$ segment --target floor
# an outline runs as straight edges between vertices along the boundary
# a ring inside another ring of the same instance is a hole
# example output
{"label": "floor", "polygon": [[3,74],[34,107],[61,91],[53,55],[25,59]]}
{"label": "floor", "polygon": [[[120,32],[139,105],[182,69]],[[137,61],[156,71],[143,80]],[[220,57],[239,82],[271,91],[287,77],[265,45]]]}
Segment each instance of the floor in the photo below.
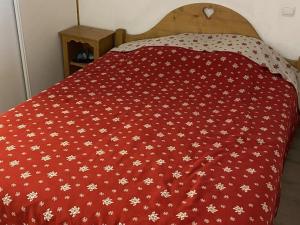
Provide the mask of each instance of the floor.
{"label": "floor", "polygon": [[284,172],[282,180],[282,188],[280,204],[279,210],[274,225],[300,225],[300,127],[298,127],[292,142],[285,166]]}

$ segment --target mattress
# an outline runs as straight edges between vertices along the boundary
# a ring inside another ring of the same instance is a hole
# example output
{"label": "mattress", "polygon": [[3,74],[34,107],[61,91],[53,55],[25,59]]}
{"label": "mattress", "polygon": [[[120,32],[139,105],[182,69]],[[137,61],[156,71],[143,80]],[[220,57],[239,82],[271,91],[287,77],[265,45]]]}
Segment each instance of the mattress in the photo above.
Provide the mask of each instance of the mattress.
{"label": "mattress", "polygon": [[295,85],[282,75],[273,71],[238,52],[226,50],[211,51],[192,49],[184,46],[156,45],[150,43],[127,50],[114,50],[61,82],[0,116],[0,224],[14,225],[21,224],[117,224],[121,225],[136,224],[272,224],[278,205],[281,174],[290,139],[297,120],[297,91]]}

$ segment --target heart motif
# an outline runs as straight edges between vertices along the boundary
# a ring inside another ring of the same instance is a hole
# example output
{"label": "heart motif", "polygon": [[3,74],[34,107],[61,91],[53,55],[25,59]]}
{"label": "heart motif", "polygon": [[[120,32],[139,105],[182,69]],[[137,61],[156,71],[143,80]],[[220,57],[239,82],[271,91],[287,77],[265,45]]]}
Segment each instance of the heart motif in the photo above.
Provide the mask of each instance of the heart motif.
{"label": "heart motif", "polygon": [[203,10],[204,15],[208,18],[206,19],[210,19],[211,17],[215,12],[213,8],[205,7]]}

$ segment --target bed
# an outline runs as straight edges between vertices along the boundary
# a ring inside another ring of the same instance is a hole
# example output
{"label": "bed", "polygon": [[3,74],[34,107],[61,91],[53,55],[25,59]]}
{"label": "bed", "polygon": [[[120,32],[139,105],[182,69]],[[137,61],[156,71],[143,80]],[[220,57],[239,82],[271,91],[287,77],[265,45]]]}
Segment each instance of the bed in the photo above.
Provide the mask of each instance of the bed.
{"label": "bed", "polygon": [[295,68],[271,48],[263,43],[254,29],[243,17],[228,8],[212,4],[192,4],[174,10],[150,31],[140,35],[129,35],[123,30],[117,30],[116,48],[63,81],[0,116],[0,224],[64,224],[116,224],[120,225],[137,224],[244,224],[273,224],[279,202],[280,190],[280,179],[289,143],[298,120],[298,61],[291,61]]}

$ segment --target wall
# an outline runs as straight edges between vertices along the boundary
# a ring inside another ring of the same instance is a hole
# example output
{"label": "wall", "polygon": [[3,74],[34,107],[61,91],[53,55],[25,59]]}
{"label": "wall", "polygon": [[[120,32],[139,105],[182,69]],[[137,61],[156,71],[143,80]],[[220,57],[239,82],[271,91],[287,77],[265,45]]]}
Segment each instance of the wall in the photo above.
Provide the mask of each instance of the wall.
{"label": "wall", "polygon": [[18,39],[14,12],[13,1],[11,0],[1,0],[0,3],[0,62],[0,113],[3,112],[17,104],[25,100],[25,89],[23,81],[21,61],[18,43]]}
{"label": "wall", "polygon": [[70,26],[76,25],[76,7],[75,0],[52,0],[48,1],[34,0],[19,0],[20,7],[20,11],[22,22],[22,26],[25,44],[25,48],[28,67],[29,77],[32,94],[34,95],[46,88],[63,79],[63,65],[61,45],[58,32]]}
{"label": "wall", "polygon": [[[286,57],[297,59],[300,55],[300,0],[213,0],[203,1],[181,0],[95,0],[80,0],[80,10],[81,24],[111,29],[121,28],[125,28],[128,32],[133,34],[142,32],[147,30],[156,24],[165,15],[170,11],[182,5],[198,2],[208,2],[220,4],[228,7],[238,12],[250,21],[264,40],[276,49]],[[282,6],[296,6],[297,8],[295,17],[282,17],[280,13]]]}

